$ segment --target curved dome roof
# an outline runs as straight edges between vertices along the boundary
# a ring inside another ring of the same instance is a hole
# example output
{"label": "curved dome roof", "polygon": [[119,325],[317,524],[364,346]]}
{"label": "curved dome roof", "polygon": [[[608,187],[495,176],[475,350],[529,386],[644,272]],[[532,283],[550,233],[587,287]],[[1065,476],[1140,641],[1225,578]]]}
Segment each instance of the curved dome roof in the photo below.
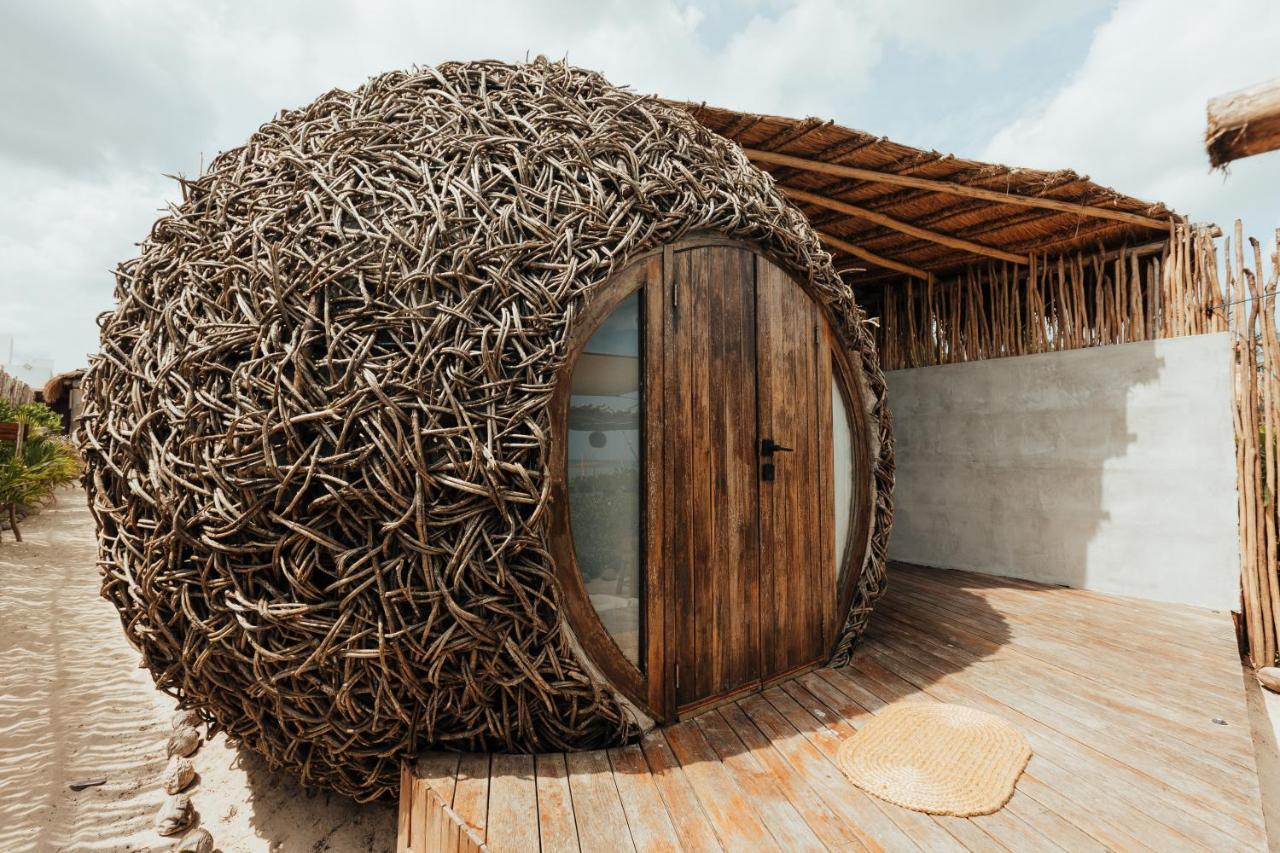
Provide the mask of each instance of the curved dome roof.
{"label": "curved dome roof", "polygon": [[[593,290],[629,258],[698,230],[713,230],[759,245],[782,263],[839,319],[837,332],[860,357],[881,428],[880,479],[889,480],[890,452],[882,383],[861,314],[811,228],[737,148],[673,106],[614,87],[598,74],[541,60],[528,64],[460,63],[382,74],[354,91],[335,90],[262,126],[242,147],[221,153],[200,178],[183,181],[183,201],[155,224],[139,255],[117,269],[117,308],[102,319],[102,346],[87,375],[83,442],[105,573],[103,587],[159,685],[231,735],[309,782],[367,799],[395,791],[400,758],[429,744],[459,749],[556,750],[618,743],[635,730],[626,706],[580,660],[558,607],[559,593],[546,545],[549,403],[566,336]],[[841,648],[860,631],[880,586],[889,511],[886,481],[876,515],[875,542]]]}

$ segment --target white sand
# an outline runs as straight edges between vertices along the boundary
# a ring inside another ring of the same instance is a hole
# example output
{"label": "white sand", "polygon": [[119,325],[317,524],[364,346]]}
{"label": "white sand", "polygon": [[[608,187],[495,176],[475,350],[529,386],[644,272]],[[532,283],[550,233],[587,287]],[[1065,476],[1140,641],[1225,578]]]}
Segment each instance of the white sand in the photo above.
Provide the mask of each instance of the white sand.
{"label": "white sand", "polygon": [[[115,609],[99,596],[92,521],[80,489],[66,489],[55,504],[21,525],[26,542],[16,544],[7,530],[0,545],[0,851],[115,851],[166,850],[172,842],[155,834],[151,823],[165,795],[159,784],[174,701],[155,690],[147,671],[138,668],[138,655],[125,641]],[[234,749],[220,736],[202,746],[193,759],[199,776],[189,791],[202,822],[222,851],[393,851],[395,811],[393,804],[359,805],[335,794],[306,794],[287,775],[272,773],[254,755]],[[70,792],[70,782],[106,776],[105,786]]]}

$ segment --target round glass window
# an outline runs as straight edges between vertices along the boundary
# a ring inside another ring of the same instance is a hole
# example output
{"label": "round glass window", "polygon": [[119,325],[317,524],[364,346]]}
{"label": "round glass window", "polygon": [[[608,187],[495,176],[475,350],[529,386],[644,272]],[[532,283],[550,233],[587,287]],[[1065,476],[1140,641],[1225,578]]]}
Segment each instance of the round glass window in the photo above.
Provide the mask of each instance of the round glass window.
{"label": "round glass window", "polygon": [[853,468],[852,439],[848,404],[838,381],[832,380],[832,454],[834,474],[835,557],[836,589],[841,591],[849,569],[845,560],[852,513],[854,472]]}
{"label": "round glass window", "polygon": [[642,642],[643,562],[642,513],[643,509],[642,338],[641,300],[639,291],[622,301],[591,337],[573,369],[568,412],[567,475],[571,531],[576,558],[589,599],[604,626],[629,661],[640,669]]}

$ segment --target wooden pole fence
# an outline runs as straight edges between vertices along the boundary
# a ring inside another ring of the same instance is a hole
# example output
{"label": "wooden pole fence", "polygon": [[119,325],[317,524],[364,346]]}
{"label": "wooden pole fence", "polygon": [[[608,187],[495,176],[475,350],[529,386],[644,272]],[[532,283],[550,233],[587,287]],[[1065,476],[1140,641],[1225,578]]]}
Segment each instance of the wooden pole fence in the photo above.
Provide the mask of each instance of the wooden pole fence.
{"label": "wooden pole fence", "polygon": [[1175,222],[1163,242],[1116,250],[1058,255],[1030,254],[1027,265],[992,262],[977,263],[952,276],[899,279],[882,285],[879,296],[880,322],[876,338],[883,369],[892,370],[1227,331],[1232,333],[1233,416],[1236,434],[1241,572],[1240,629],[1252,666],[1274,665],[1280,657],[1280,521],[1275,498],[1280,489],[1280,335],[1277,331],[1277,290],[1280,285],[1280,230],[1265,249],[1258,240],[1245,240],[1240,222],[1226,237],[1217,228]]}
{"label": "wooden pole fence", "polygon": [[33,402],[35,397],[35,390],[27,384],[5,372],[3,368],[0,368],[0,399],[16,405]]}

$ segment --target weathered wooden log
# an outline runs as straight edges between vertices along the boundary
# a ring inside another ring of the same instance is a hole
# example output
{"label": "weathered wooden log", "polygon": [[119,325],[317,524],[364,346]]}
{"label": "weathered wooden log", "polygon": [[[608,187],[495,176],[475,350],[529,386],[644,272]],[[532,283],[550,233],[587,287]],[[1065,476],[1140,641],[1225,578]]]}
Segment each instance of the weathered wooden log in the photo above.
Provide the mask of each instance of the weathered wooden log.
{"label": "weathered wooden log", "polygon": [[1237,159],[1280,149],[1280,77],[1270,81],[1211,99],[1208,103],[1205,145],[1212,167],[1220,167]]}

